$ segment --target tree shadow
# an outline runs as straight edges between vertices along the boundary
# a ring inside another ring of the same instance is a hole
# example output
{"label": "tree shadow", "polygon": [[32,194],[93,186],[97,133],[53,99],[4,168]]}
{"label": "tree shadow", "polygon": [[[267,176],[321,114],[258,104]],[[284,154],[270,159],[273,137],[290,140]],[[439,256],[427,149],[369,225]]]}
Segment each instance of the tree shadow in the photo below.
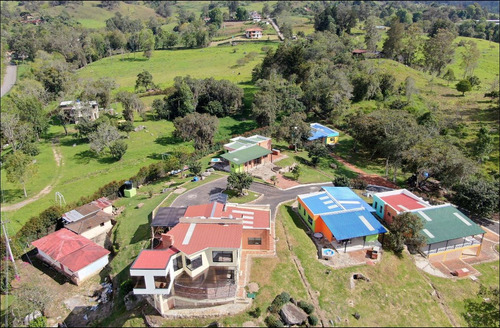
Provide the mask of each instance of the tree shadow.
{"label": "tree shadow", "polygon": [[452,94],[444,94],[441,96],[445,97],[449,97],[454,98],[459,97],[463,97],[462,95]]}
{"label": "tree shadow", "polygon": [[93,151],[89,150],[86,150],[75,154],[74,157],[77,163],[80,164],[87,164],[93,159],[98,159],[98,157]]}
{"label": "tree shadow", "polygon": [[15,200],[23,198],[24,194],[22,189],[4,189],[3,192],[3,204],[8,203]]}
{"label": "tree shadow", "polygon": [[120,61],[137,62],[142,62],[150,60],[146,58],[122,58],[118,60],[120,60]]}
{"label": "tree shadow", "polygon": [[167,136],[162,136],[155,139],[155,143],[160,145],[165,146],[174,144],[178,144],[182,142],[182,139],[176,137],[171,135]]}
{"label": "tree shadow", "polygon": [[51,278],[60,285],[63,285],[67,283],[71,283],[69,278],[48,264],[37,257],[37,249],[34,249],[22,255],[21,258],[24,262],[31,263],[33,266],[44,274]]}
{"label": "tree shadow", "polygon": [[308,160],[300,156],[296,155],[293,156],[294,160],[300,164],[308,166],[311,166],[312,168],[312,163]]}
{"label": "tree shadow", "polygon": [[85,138],[68,138],[66,139],[60,140],[60,142],[59,142],[61,146],[71,147],[74,145],[76,146],[88,143],[88,140]]}
{"label": "tree shadow", "polygon": [[230,127],[229,128],[230,134],[233,135],[240,135],[248,131],[250,131],[256,128],[257,126],[255,122],[239,122],[239,123]]}

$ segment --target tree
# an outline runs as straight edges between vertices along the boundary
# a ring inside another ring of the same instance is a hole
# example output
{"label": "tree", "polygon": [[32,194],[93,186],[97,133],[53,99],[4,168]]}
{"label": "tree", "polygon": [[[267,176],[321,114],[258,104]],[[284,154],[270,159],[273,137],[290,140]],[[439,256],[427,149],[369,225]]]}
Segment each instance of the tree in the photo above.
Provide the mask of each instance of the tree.
{"label": "tree", "polygon": [[137,76],[135,87],[136,90],[140,88],[140,87],[144,87],[146,89],[144,90],[152,89],[156,87],[154,83],[153,84],[153,79],[152,74],[145,70],[142,71],[144,72],[139,73]]}
{"label": "tree", "polygon": [[489,154],[492,152],[494,147],[493,142],[493,138],[485,127],[481,127],[476,136],[477,138],[473,145],[473,154],[480,164],[485,160],[489,159]]}
{"label": "tree", "polygon": [[109,146],[109,150],[112,157],[117,160],[120,160],[126,152],[128,145],[122,140],[116,140],[114,143]]}
{"label": "tree", "polygon": [[306,114],[302,112],[295,112],[290,115],[284,118],[281,123],[278,129],[276,134],[279,140],[283,139],[296,148],[302,147],[302,146],[308,139],[311,135],[311,129],[310,125],[305,122]]}
{"label": "tree", "polygon": [[412,24],[404,31],[404,38],[402,42],[403,43],[401,51],[401,55],[403,59],[403,63],[408,66],[413,67],[418,58],[417,54],[420,54],[423,43],[422,35],[422,31],[421,27],[417,24]]}
{"label": "tree", "polygon": [[292,168],[291,172],[294,178],[294,180],[298,181],[299,178],[301,173],[301,166],[299,164],[295,164]]}
{"label": "tree", "polygon": [[436,35],[427,40],[423,47],[424,57],[424,62],[430,72],[437,73],[438,77],[441,73],[442,69],[452,61],[454,57],[455,47],[453,43],[455,36],[452,32],[443,29],[439,29]]}
{"label": "tree", "polygon": [[231,172],[227,179],[228,183],[228,188],[231,189],[238,191],[238,195],[243,196],[244,194],[243,190],[249,188],[253,181],[253,179],[251,175],[247,173],[243,172]]}
{"label": "tree", "polygon": [[137,113],[142,114],[144,110],[144,103],[140,100],[136,94],[125,91],[122,91],[117,94],[115,98],[117,101],[121,102],[124,109],[122,113],[124,117],[127,121],[134,122],[134,112],[139,112]]}
{"label": "tree", "polygon": [[238,7],[236,11],[236,19],[239,21],[243,21],[248,20],[248,15],[249,17],[248,11],[243,7]]}
{"label": "tree", "polygon": [[8,181],[12,183],[18,183],[22,185],[25,199],[27,197],[26,184],[37,172],[37,167],[31,157],[21,152],[16,152],[9,155],[5,161],[6,176]]}
{"label": "tree", "polygon": [[216,117],[207,114],[191,113],[183,117],[177,117],[174,121],[174,126],[175,128],[174,135],[183,139],[184,140],[193,140],[195,149],[198,150],[206,149],[213,144],[213,139],[217,130],[219,122]]}
{"label": "tree", "polygon": [[403,42],[402,42],[404,35],[404,25],[399,22],[399,20],[394,19],[391,24],[390,28],[387,32],[387,38],[383,44],[383,51],[386,57],[392,59],[400,54],[403,47]]}
{"label": "tree", "polygon": [[366,19],[365,24],[365,41],[366,47],[368,51],[376,51],[377,45],[381,38],[381,36],[379,30],[375,27],[377,26],[376,19],[374,16],[370,16]]}
{"label": "tree", "polygon": [[138,40],[139,49],[143,51],[144,58],[145,57],[149,59],[152,55],[152,52],[154,48],[155,44],[155,39],[153,33],[150,29],[144,29],[139,33]]}
{"label": "tree", "polygon": [[1,129],[2,141],[6,141],[12,148],[13,152],[22,149],[26,143],[30,143],[33,138],[32,136],[33,130],[30,124],[23,122],[19,120],[19,115],[7,112],[1,114],[1,118],[0,125]]}
{"label": "tree", "polygon": [[416,215],[410,212],[406,212],[395,216],[388,227],[390,232],[389,237],[389,243],[393,251],[399,255],[404,249],[404,244],[406,244],[411,253],[418,251],[421,247],[425,245],[425,237],[420,233],[424,226],[422,220]]}
{"label": "tree", "polygon": [[465,96],[465,92],[471,91],[472,87],[471,83],[467,80],[460,80],[456,85],[456,90],[460,92],[462,92],[462,96]]}
{"label": "tree", "polygon": [[463,76],[464,80],[469,74],[469,76],[473,75],[474,70],[477,66],[478,61],[480,56],[480,52],[475,41],[468,40],[464,42],[464,43],[461,55],[461,66],[464,70],[464,74]]}
{"label": "tree", "polygon": [[493,182],[480,178],[471,178],[454,186],[453,189],[455,192],[453,199],[454,203],[476,215],[483,217],[488,216],[498,211],[499,207],[499,196],[498,192],[500,185],[498,180]]}
{"label": "tree", "polygon": [[405,85],[405,95],[407,99],[408,102],[412,100],[411,99],[412,95],[418,92],[415,81],[411,76],[408,76],[405,80],[404,87]]}
{"label": "tree", "polygon": [[499,314],[500,309],[499,304],[499,299],[500,291],[498,286],[486,287],[481,284],[476,298],[470,298],[465,300],[465,311],[462,315],[470,327],[499,327]]}
{"label": "tree", "polygon": [[167,98],[168,105],[171,111],[174,115],[174,117],[179,116],[184,116],[195,111],[196,107],[194,101],[194,95],[190,88],[185,81],[176,82],[176,91],[172,95]]}
{"label": "tree", "polygon": [[470,82],[472,88],[476,86],[477,86],[479,90],[479,86],[481,83],[480,78],[474,75],[473,75],[468,77],[467,78],[466,80]]}
{"label": "tree", "polygon": [[448,86],[449,84],[449,83],[456,80],[456,78],[454,72],[452,68],[448,68],[446,72],[443,76],[444,79],[448,81]]}
{"label": "tree", "polygon": [[[107,148],[111,146],[120,138],[120,134],[117,128],[113,126],[108,123],[103,123],[98,126],[96,131],[89,134],[88,138],[90,142],[90,149],[99,155]],[[118,145],[117,148],[121,148]]]}
{"label": "tree", "polygon": [[196,176],[200,174],[202,170],[202,166],[200,162],[198,161],[192,161],[188,164],[189,170],[194,176]]}
{"label": "tree", "polygon": [[280,27],[280,30],[283,35],[284,38],[287,39],[291,39],[293,35],[293,32],[292,27],[289,23],[285,22],[283,22]]}
{"label": "tree", "polygon": [[320,160],[320,158],[324,158],[328,156],[329,152],[324,143],[319,142],[315,142],[309,147],[308,152],[308,156],[310,157],[313,164],[316,167]]}
{"label": "tree", "polygon": [[210,23],[216,25],[218,29],[219,28],[220,28],[223,22],[223,16],[222,12],[219,8],[215,8],[209,11],[209,13]]}

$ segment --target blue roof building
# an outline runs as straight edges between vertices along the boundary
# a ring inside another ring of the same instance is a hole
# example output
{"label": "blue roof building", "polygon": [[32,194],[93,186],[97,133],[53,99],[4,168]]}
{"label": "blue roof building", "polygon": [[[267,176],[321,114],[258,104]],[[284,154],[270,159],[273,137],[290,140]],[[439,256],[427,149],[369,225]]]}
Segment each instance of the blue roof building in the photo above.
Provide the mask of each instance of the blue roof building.
{"label": "blue roof building", "polygon": [[327,145],[334,144],[338,142],[339,132],[338,132],[323,125],[318,123],[312,123],[310,124],[312,136],[307,139],[310,141],[320,140],[323,142]]}
{"label": "blue roof building", "polygon": [[387,230],[374,216],[375,209],[368,204],[348,187],[323,187],[320,192],[298,195],[298,207],[299,213],[309,227],[315,232],[320,232],[328,240],[338,247],[343,247],[345,252],[349,243],[349,250],[360,249],[372,246],[380,246],[378,239],[379,234],[387,233]]}

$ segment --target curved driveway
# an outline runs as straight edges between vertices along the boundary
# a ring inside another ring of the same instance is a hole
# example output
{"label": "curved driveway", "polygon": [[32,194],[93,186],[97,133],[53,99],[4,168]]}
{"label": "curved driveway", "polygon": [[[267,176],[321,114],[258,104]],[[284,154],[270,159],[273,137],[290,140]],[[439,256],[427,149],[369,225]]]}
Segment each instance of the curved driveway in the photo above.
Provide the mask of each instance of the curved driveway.
{"label": "curved driveway", "polygon": [[[272,212],[272,217],[274,218],[277,206],[283,202],[295,199],[297,195],[312,192],[319,191],[322,186],[332,186],[332,182],[327,182],[319,184],[303,185],[297,187],[293,187],[286,190],[282,190],[274,187],[253,182],[249,190],[263,194],[264,195],[252,203],[255,204],[269,204]],[[191,190],[181,195],[173,202],[171,206],[183,206],[204,204],[209,202],[209,198],[212,194],[224,191],[227,186],[227,177],[224,177],[211,182]]]}

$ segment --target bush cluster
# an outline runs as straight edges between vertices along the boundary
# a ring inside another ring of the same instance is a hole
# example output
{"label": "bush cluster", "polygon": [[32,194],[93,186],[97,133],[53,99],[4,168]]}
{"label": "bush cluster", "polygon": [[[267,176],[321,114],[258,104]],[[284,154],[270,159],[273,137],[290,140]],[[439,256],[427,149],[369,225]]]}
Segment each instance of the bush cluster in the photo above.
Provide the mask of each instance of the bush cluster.
{"label": "bush cluster", "polygon": [[313,313],[314,309],[314,306],[311,304],[304,301],[299,301],[297,305],[302,309],[308,314],[309,314]]}
{"label": "bush cluster", "polygon": [[266,317],[265,322],[268,328],[269,327],[284,327],[284,326],[280,319],[279,319],[274,315],[270,315]]}

